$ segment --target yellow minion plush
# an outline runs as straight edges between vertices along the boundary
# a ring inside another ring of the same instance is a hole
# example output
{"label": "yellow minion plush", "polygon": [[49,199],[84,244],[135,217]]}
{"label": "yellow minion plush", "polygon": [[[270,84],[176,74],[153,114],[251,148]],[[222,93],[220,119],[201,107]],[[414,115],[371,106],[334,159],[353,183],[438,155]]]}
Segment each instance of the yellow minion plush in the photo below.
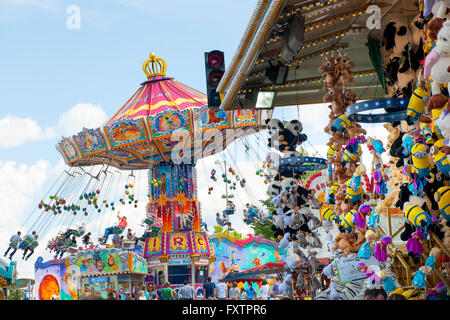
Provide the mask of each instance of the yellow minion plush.
{"label": "yellow minion plush", "polygon": [[340,150],[341,146],[339,144],[335,143],[329,147],[329,148],[327,152],[327,157],[329,161],[332,161],[334,158],[334,154],[335,156],[336,152]]}
{"label": "yellow minion plush", "polygon": [[430,175],[431,163],[428,153],[428,149],[426,145],[422,143],[417,143],[412,147],[411,152],[412,156],[413,168],[412,172],[417,174],[418,176],[423,177],[427,177]]}
{"label": "yellow minion plush", "polygon": [[446,154],[439,150],[444,146],[444,140],[446,139],[438,139],[430,149],[430,154],[431,152],[433,162],[439,171],[448,176],[450,175],[450,163]]}
{"label": "yellow minion plush", "polygon": [[340,223],[341,226],[343,230],[348,231],[355,227],[354,218],[354,216],[357,211],[357,210],[352,209],[345,215]]}
{"label": "yellow minion plush", "polygon": [[333,207],[329,206],[330,207],[324,207],[324,208],[320,210],[320,214],[324,220],[326,220],[330,222],[337,220],[338,218],[335,211],[334,211]]}
{"label": "yellow minion plush", "polygon": [[423,114],[426,103],[424,99],[424,98],[428,96],[428,92],[422,88],[419,88],[415,89],[410,99],[407,109],[407,116],[413,121],[415,121]]}
{"label": "yellow minion plush", "polygon": [[404,215],[407,220],[413,225],[418,228],[423,228],[428,225],[431,224],[431,216],[420,207],[411,203],[412,202],[406,202],[404,205]]}
{"label": "yellow minion plush", "polygon": [[445,219],[450,222],[450,186],[443,186],[436,191],[434,195],[434,198],[438,205],[440,212],[444,219]]}

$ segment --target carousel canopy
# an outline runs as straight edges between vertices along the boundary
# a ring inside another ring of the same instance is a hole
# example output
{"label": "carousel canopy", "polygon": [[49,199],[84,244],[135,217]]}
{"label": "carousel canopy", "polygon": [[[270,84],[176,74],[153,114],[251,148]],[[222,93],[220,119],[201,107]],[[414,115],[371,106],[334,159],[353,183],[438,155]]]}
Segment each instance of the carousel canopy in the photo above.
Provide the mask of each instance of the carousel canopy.
{"label": "carousel canopy", "polygon": [[[208,108],[206,96],[202,93],[166,76],[166,61],[151,54],[149,59],[143,63],[143,70],[148,78],[131,97],[102,127],[95,129],[85,129],[81,132],[71,137],[64,138],[57,144],[57,148],[69,166],[88,166],[102,164],[106,164],[122,169],[148,169],[149,165],[165,162],[170,162],[174,156],[189,154],[191,158],[199,159],[221,151],[234,140],[255,131],[248,129],[259,129],[265,126],[264,120],[272,116],[270,111],[238,110],[226,112],[222,110]],[[230,138],[230,130],[236,134]],[[226,129],[227,137],[223,134]]]}
{"label": "carousel canopy", "polygon": [[[328,56],[342,54],[350,58],[356,64],[352,71],[355,83],[346,86],[357,94],[359,100],[383,98],[385,93],[369,54],[368,39],[380,39],[379,29],[369,29],[367,25],[368,19],[373,18],[373,13],[366,11],[372,5],[376,5],[380,8],[381,24],[386,17],[400,15],[409,19],[417,15],[416,0],[259,0],[236,52],[218,86],[218,90],[223,97],[220,108],[224,110],[247,107],[253,108],[259,91],[269,91],[276,92],[273,107],[319,103],[323,103],[323,85],[322,76],[318,69]],[[291,47],[298,45],[301,49],[293,53]]]}

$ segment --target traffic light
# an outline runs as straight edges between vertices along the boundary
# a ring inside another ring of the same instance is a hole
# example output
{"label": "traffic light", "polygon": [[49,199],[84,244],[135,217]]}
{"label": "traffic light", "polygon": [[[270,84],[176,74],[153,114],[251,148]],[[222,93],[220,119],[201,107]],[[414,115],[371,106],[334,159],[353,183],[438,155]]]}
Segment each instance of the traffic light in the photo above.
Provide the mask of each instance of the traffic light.
{"label": "traffic light", "polygon": [[217,50],[209,52],[205,52],[205,67],[206,71],[207,91],[208,107],[219,107],[221,103],[220,93],[216,90],[222,78],[225,71],[224,52]]}

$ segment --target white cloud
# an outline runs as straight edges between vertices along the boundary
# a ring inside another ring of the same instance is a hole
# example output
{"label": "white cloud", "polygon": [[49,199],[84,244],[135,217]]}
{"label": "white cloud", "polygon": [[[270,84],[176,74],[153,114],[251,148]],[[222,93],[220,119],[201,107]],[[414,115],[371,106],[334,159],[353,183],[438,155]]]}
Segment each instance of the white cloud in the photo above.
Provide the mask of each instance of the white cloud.
{"label": "white cloud", "polygon": [[[0,225],[0,242],[2,245],[2,255],[7,246],[11,235],[19,230],[24,234],[27,230],[25,230],[22,222],[25,214],[30,213],[26,211],[32,204],[33,199],[41,190],[51,171],[49,163],[43,159],[30,166],[14,162],[4,162],[0,161],[0,221],[3,221]],[[32,263],[23,263],[19,262],[18,267],[19,277],[34,277],[34,269]],[[17,252],[14,258],[20,258],[21,252]]]}
{"label": "white cloud", "polygon": [[56,135],[54,128],[50,127],[41,128],[37,122],[30,118],[23,118],[12,115],[7,115],[6,117],[0,120],[0,148],[16,147],[28,142],[35,142],[54,138]]}
{"label": "white cloud", "polygon": [[58,1],[54,0],[0,0],[0,4],[5,5],[9,5],[27,7],[31,7],[41,9],[48,11],[53,11],[57,10],[60,6],[61,5]]}
{"label": "white cloud", "polygon": [[89,103],[79,103],[73,107],[69,110],[61,115],[58,122],[57,126],[58,130],[62,135],[67,136],[73,135],[79,132],[84,128],[97,128],[103,125],[107,121],[107,116],[101,106]]}
{"label": "white cloud", "polygon": [[0,148],[6,148],[17,147],[29,143],[54,139],[61,135],[70,136],[82,131],[83,127],[90,128],[97,128],[101,126],[106,122],[107,118],[106,114],[100,105],[96,105],[89,103],[79,103],[60,116],[57,123],[53,126],[43,127],[30,117],[24,118],[9,114],[0,121]]}

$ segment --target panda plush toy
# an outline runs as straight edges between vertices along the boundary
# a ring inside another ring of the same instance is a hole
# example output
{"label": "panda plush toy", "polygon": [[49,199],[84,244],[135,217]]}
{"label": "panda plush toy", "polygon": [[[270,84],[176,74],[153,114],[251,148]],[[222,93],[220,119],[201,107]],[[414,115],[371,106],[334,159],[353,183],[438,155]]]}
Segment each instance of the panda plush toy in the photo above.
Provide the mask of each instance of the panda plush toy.
{"label": "panda plush toy", "polygon": [[283,123],[283,122],[278,119],[274,118],[270,119],[266,119],[266,121],[265,121],[270,138],[268,140],[268,145],[270,148],[274,148],[281,152],[285,151],[286,149],[286,144],[283,140],[286,133],[284,132],[286,129]]}

